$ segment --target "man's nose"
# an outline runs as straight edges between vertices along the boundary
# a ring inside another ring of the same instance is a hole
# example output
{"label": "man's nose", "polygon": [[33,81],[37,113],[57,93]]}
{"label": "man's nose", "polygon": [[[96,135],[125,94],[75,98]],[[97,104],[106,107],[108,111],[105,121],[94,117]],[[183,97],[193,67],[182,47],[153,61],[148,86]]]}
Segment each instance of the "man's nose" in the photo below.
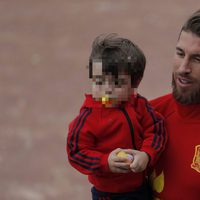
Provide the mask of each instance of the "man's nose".
{"label": "man's nose", "polygon": [[191,68],[189,60],[186,56],[184,59],[183,58],[178,69],[179,72],[182,73],[188,73],[186,74],[191,73]]}

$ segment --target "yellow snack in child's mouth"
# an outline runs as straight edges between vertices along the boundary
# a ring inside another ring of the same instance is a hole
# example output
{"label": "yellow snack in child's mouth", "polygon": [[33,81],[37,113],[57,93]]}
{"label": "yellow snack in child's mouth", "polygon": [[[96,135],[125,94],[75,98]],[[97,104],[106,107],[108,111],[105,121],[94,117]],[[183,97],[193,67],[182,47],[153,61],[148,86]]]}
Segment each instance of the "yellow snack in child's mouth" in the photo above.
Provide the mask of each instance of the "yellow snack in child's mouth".
{"label": "yellow snack in child's mouth", "polygon": [[104,96],[101,98],[102,104],[107,104],[109,101],[109,97],[108,96]]}

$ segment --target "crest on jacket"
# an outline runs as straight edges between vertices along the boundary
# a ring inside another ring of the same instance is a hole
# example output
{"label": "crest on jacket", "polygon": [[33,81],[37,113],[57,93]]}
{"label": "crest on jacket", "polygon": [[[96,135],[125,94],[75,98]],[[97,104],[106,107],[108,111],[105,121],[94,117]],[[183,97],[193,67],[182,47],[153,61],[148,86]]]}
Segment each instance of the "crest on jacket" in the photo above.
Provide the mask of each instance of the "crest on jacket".
{"label": "crest on jacket", "polygon": [[196,145],[198,146],[195,146],[195,151],[192,164],[191,163],[191,168],[193,168],[195,170],[200,173],[200,145]]}

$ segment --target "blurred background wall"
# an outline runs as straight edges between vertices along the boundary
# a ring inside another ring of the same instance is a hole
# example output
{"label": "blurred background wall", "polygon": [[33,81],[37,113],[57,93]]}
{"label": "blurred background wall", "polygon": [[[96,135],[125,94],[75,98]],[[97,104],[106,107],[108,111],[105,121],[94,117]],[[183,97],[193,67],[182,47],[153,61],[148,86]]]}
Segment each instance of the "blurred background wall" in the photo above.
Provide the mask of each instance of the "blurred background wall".
{"label": "blurred background wall", "polygon": [[171,91],[171,75],[173,55],[179,30],[186,18],[194,11],[200,7],[199,0],[170,0],[166,1],[152,0],[73,0],[0,0],[0,200],[77,200],[90,199],[90,185],[87,181],[87,177],[74,170],[68,163],[65,151],[66,136],[68,123],[77,115],[85,93],[90,91],[90,83],[86,67],[91,48],[91,44],[94,38],[101,33],[115,32],[132,40],[142,48],[147,58],[147,65],[144,78],[139,89],[140,93],[150,99],[157,97]]}

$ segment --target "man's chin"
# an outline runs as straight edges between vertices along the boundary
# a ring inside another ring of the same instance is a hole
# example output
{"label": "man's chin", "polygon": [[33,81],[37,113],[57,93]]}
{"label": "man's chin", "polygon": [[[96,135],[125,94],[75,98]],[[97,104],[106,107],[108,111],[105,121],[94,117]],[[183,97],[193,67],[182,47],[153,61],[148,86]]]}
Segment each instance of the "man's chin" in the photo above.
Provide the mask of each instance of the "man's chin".
{"label": "man's chin", "polygon": [[173,90],[173,95],[174,97],[179,103],[188,105],[189,104],[199,104],[200,102],[200,91],[178,91],[175,87]]}
{"label": "man's chin", "polygon": [[179,103],[188,105],[189,104],[200,104],[200,87],[196,88],[186,89],[177,87],[177,86],[173,77],[172,78],[172,91],[173,89],[172,93],[174,97]]}
{"label": "man's chin", "polygon": [[173,92],[173,95],[176,100],[177,101],[182,104],[190,104],[190,101],[188,97],[184,95],[180,94],[176,92]]}

